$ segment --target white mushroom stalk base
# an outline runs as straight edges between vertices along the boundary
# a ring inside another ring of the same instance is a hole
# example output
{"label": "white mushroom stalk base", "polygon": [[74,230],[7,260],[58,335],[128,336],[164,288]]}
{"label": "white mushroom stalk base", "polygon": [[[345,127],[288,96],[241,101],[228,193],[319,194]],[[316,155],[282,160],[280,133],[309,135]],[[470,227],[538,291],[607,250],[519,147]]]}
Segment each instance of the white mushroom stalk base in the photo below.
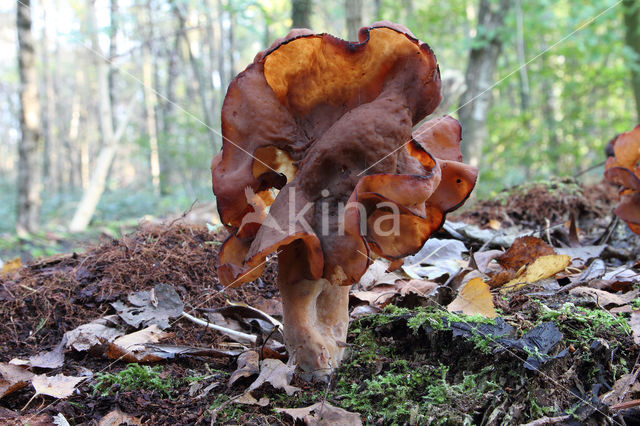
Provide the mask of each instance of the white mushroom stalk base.
{"label": "white mushroom stalk base", "polygon": [[349,286],[337,286],[324,279],[317,280],[303,280],[288,284],[280,283],[279,287],[283,304],[284,324],[284,338],[290,357],[290,364],[297,365],[303,378],[308,380],[317,379],[326,379],[340,363],[344,354],[349,319],[348,310],[348,302]]}

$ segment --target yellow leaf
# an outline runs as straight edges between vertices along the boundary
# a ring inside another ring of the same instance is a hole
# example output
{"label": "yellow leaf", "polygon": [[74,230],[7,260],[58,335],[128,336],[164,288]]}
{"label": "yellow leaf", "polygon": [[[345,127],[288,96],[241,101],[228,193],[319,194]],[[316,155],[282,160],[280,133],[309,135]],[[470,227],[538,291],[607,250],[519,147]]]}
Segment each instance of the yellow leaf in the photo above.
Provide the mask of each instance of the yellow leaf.
{"label": "yellow leaf", "polygon": [[0,275],[8,274],[16,271],[22,267],[21,259],[18,257],[9,261],[8,261],[2,265],[2,268],[0,272]]}
{"label": "yellow leaf", "polygon": [[66,398],[72,395],[77,384],[86,379],[86,377],[65,376],[64,374],[59,374],[55,376],[37,375],[32,379],[32,384],[36,391],[36,395],[46,395],[61,399]]}
{"label": "yellow leaf", "polygon": [[447,306],[447,310],[451,312],[461,312],[467,315],[471,315],[478,314],[488,318],[494,318],[498,316],[495,310],[489,286],[479,278],[474,278],[468,282],[460,291],[457,297]]}
{"label": "yellow leaf", "polygon": [[529,266],[523,274],[510,281],[501,289],[501,293],[504,293],[516,290],[528,283],[533,283],[543,279],[549,278],[568,267],[571,262],[571,257],[567,255],[546,255],[538,258]]}

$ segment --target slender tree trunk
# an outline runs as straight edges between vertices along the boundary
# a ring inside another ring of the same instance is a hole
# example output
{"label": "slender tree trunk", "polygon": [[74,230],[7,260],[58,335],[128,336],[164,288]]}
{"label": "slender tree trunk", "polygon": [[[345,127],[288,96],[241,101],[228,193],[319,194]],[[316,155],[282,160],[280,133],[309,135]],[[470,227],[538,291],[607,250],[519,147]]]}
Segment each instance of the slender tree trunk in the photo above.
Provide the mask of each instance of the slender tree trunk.
{"label": "slender tree trunk", "polygon": [[524,20],[521,0],[515,0],[516,10],[517,38],[516,47],[520,70],[519,69],[520,85],[521,109],[523,112],[528,109],[530,93],[529,81],[526,63],[524,32]]}
{"label": "slender tree trunk", "polygon": [[374,0],[374,16],[376,21],[378,21],[382,19],[382,13],[381,4],[381,0]]}
{"label": "slender tree trunk", "polygon": [[42,117],[42,127],[44,138],[43,173],[46,187],[49,193],[58,191],[60,187],[59,168],[59,162],[58,158],[60,153],[55,129],[57,125],[56,102],[56,95],[53,85],[53,76],[47,26],[49,19],[47,4],[44,0],[41,0],[41,5],[43,12],[43,24],[41,35],[42,57],[42,63],[44,82],[44,87],[42,100],[44,105]]}
{"label": "slender tree trunk", "polygon": [[502,0],[495,2],[488,0],[480,0],[478,12],[478,27],[475,45],[470,51],[468,65],[465,79],[467,87],[461,98],[460,103],[459,115],[463,131],[463,153],[470,165],[480,166],[483,146],[488,137],[487,121],[491,103],[491,96],[490,89],[494,81],[494,75],[502,44],[499,33],[504,24],[504,19],[512,2],[508,0]]}
{"label": "slender tree trunk", "polygon": [[623,0],[624,7],[625,39],[627,45],[635,54],[635,61],[629,64],[631,71],[631,78],[636,106],[637,121],[640,121],[640,2],[636,0]]}
{"label": "slender tree trunk", "polygon": [[292,0],[292,28],[310,28],[310,17],[312,6],[312,0]]}
{"label": "slender tree trunk", "polygon": [[95,4],[95,0],[89,0],[87,14],[89,24],[88,26],[92,41],[92,49],[95,53],[95,64],[97,72],[98,100],[98,111],[101,134],[101,148],[95,163],[89,183],[69,225],[70,232],[78,232],[85,230],[91,221],[106,185],[106,181],[117,150],[118,139],[123,135],[126,120],[121,123],[118,131],[114,132],[112,117],[112,106],[109,92],[108,65],[103,58],[98,40]]}
{"label": "slender tree trunk", "polygon": [[206,91],[206,84],[202,68],[198,60],[194,55],[186,29],[186,21],[184,16],[178,5],[172,2],[173,11],[179,22],[180,28],[180,34],[184,41],[185,46],[187,50],[189,60],[195,80],[194,83],[199,95],[203,116],[203,121],[209,129],[212,127],[212,115],[208,97]]}
{"label": "slender tree trunk", "polygon": [[235,69],[235,37],[234,39],[235,15],[231,8],[228,12],[229,21],[228,42],[228,50],[227,48],[229,69],[230,74],[229,77],[229,81],[233,80],[237,73]]}
{"label": "slender tree trunk", "polygon": [[344,0],[346,21],[347,35],[347,39],[350,41],[358,41],[358,31],[362,25],[362,0]]}
{"label": "slender tree trunk", "polygon": [[[118,37],[117,37],[119,26],[119,21],[118,17],[119,9],[118,0],[111,0],[110,7],[110,23],[109,36],[110,40],[109,51],[109,56],[110,62],[114,61],[117,55]],[[117,128],[117,120],[113,106],[116,105],[115,95],[116,91],[115,85],[117,73],[117,69],[113,66],[109,66],[108,78],[109,94],[110,102],[112,106],[111,110],[112,124],[112,128]]]}
{"label": "slender tree trunk", "polygon": [[218,63],[218,67],[222,91],[226,92],[230,79],[227,78],[225,63],[225,57],[224,53],[226,49],[224,25],[224,16],[225,14],[223,5],[222,0],[217,0],[218,14],[219,40]]}
{"label": "slender tree trunk", "polygon": [[156,94],[153,88],[152,41],[154,37],[152,10],[150,1],[147,1],[147,16],[148,20],[147,24],[149,28],[148,41],[142,48],[143,70],[143,83],[144,91],[146,127],[149,140],[149,156],[150,172],[154,194],[159,196],[160,192],[160,166],[155,106],[157,102]]}
{"label": "slender tree trunk", "polygon": [[18,56],[20,78],[21,82],[20,95],[21,108],[20,123],[22,138],[19,147],[18,178],[18,198],[16,230],[19,235],[24,235],[36,231],[39,225],[39,218],[41,206],[41,182],[42,154],[43,150],[40,125],[40,107],[38,99],[37,77],[35,59],[35,48],[32,34],[31,5],[30,0],[19,0],[17,4]]}

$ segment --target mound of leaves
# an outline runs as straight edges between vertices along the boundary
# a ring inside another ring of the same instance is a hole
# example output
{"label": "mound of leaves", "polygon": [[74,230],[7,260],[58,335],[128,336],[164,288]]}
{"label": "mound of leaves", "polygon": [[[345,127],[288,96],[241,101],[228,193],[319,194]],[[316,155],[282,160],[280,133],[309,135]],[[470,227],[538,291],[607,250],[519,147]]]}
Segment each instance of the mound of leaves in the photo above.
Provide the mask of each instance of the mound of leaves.
{"label": "mound of leaves", "polygon": [[[274,284],[275,264],[267,264],[264,281],[235,288],[223,289],[217,278],[215,267],[221,238],[218,234],[210,232],[206,227],[175,225],[169,227],[142,225],[137,231],[118,240],[106,240],[97,245],[89,247],[84,252],[55,256],[32,263],[8,275],[0,275],[0,324],[0,358],[28,354],[57,344],[64,333],[112,309],[109,304],[133,291],[149,289],[160,283],[169,283],[175,288],[186,306],[197,305],[202,307],[221,306],[227,298],[253,303],[276,296],[279,292]],[[193,337],[188,332],[183,338]]]}
{"label": "mound of leaves", "polygon": [[573,213],[577,219],[593,221],[598,218],[603,218],[610,214],[617,201],[618,191],[615,186],[605,181],[594,185],[579,185],[572,177],[541,182],[523,184],[503,191],[491,199],[479,201],[458,216],[462,220],[482,226],[491,226],[495,223],[500,223],[504,226],[516,226],[534,229],[564,222],[569,219],[569,214]]}

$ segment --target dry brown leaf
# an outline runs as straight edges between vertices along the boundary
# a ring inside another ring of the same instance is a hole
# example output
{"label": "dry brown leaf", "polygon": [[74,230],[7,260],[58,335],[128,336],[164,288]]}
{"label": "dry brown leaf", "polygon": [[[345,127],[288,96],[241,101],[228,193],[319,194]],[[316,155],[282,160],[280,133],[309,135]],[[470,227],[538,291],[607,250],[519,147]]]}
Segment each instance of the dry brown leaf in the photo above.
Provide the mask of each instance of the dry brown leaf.
{"label": "dry brown leaf", "polygon": [[480,272],[484,274],[488,273],[491,266],[497,268],[501,268],[496,264],[491,264],[492,260],[496,259],[496,258],[501,256],[505,253],[500,250],[489,250],[481,252],[475,253],[473,255],[477,268]]}
{"label": "dry brown leaf", "polygon": [[18,425],[39,426],[50,426],[54,424],[53,419],[50,415],[44,414],[28,414],[22,415],[18,412],[1,407],[0,408],[0,424],[16,426]]}
{"label": "dry brown leaf", "polygon": [[21,259],[18,257],[4,263],[0,271],[0,275],[4,275],[12,273],[18,270],[22,267]]}
{"label": "dry brown leaf", "polygon": [[540,257],[543,256],[555,254],[553,248],[539,238],[530,236],[526,236],[516,239],[509,249],[501,256],[495,259],[504,269],[518,271],[523,265],[530,264]]}
{"label": "dry brown leaf", "polygon": [[397,293],[397,288],[395,285],[385,284],[374,286],[371,290],[365,291],[355,291],[351,293],[351,296],[361,301],[366,302],[371,305],[382,308],[386,306]]}
{"label": "dry brown leaf", "polygon": [[528,283],[533,283],[542,279],[549,278],[568,267],[571,261],[570,255],[546,255],[538,258],[525,270],[523,274],[508,282],[501,290],[502,293],[516,290]]}
{"label": "dry brown leaf", "polygon": [[0,399],[28,385],[34,374],[18,366],[5,363],[0,363]]}
{"label": "dry brown leaf", "polygon": [[123,424],[130,425],[142,425],[139,419],[123,412],[118,408],[110,412],[100,419],[98,426],[118,426]]}
{"label": "dry brown leaf", "polygon": [[633,335],[634,342],[636,345],[640,345],[640,310],[636,310],[632,312],[631,317],[629,321],[629,325],[632,331]]}
{"label": "dry brown leaf", "polygon": [[63,343],[62,342],[50,351],[44,351],[32,356],[27,360],[19,359],[15,358],[8,362],[13,365],[52,369],[61,367],[64,363]]}
{"label": "dry brown leaf", "polygon": [[397,281],[395,285],[399,290],[399,294],[403,296],[409,293],[413,293],[425,297],[429,296],[439,285],[435,282],[417,279],[413,279],[408,281]]}
{"label": "dry brown leaf", "polygon": [[610,406],[618,404],[630,399],[631,395],[640,392],[640,382],[637,381],[635,374],[630,373],[621,376],[614,384],[610,391],[606,392],[604,395],[600,396],[601,401]]}
{"label": "dry brown leaf", "polygon": [[587,296],[593,298],[600,307],[617,306],[621,306],[629,304],[637,297],[640,292],[639,290],[631,291],[620,295],[594,288],[581,286],[573,288],[569,292],[570,294],[578,296]]}
{"label": "dry brown leaf", "polygon": [[66,342],[65,347],[72,348],[77,351],[86,351],[104,342],[110,342],[124,334],[123,330],[113,327],[118,317],[114,314],[79,326],[72,330],[65,333]]}
{"label": "dry brown leaf", "polygon": [[332,405],[326,402],[319,402],[311,406],[302,408],[293,408],[289,409],[283,408],[276,408],[277,412],[286,414],[292,417],[294,421],[302,421],[308,425],[363,425],[359,413],[353,413]]}
{"label": "dry brown leaf", "polygon": [[128,362],[156,362],[165,358],[149,353],[143,345],[151,343],[156,343],[172,335],[163,331],[155,324],[146,328],[130,334],[117,338],[110,344],[106,354],[109,359],[122,359]]}
{"label": "dry brown leaf", "polygon": [[259,374],[260,370],[259,363],[259,355],[257,351],[253,350],[248,350],[239,355],[237,362],[238,367],[231,375],[227,386],[230,387],[238,380],[242,378],[247,378]]}
{"label": "dry brown leaf", "polygon": [[46,395],[61,399],[66,398],[72,395],[77,385],[87,378],[84,377],[67,376],[63,374],[59,374],[55,376],[38,375],[34,376],[31,382],[36,391],[36,395]]}
{"label": "dry brown leaf", "polygon": [[498,316],[495,310],[492,295],[490,291],[490,287],[479,278],[474,278],[465,284],[460,291],[458,295],[447,307],[448,312],[461,312],[467,315],[471,315],[478,314],[488,318],[494,318]]}

